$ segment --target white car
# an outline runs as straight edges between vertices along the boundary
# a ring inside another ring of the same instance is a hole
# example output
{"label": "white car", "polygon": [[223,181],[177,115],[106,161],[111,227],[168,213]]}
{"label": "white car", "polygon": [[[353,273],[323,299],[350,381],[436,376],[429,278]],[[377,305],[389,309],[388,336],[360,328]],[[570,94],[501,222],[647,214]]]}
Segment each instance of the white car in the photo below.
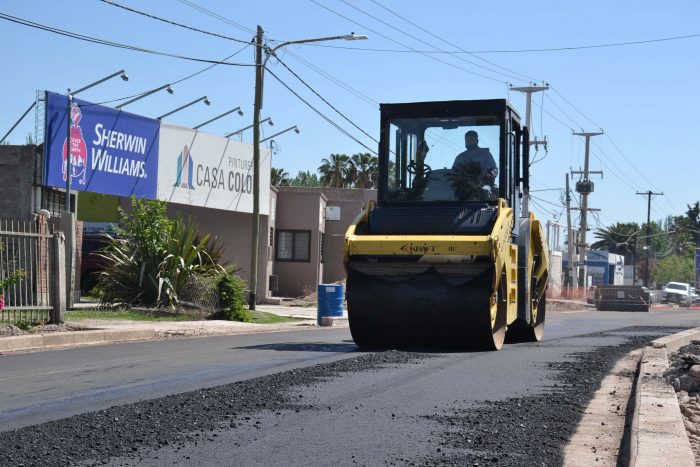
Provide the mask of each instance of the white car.
{"label": "white car", "polygon": [[667,303],[672,302],[684,306],[690,306],[692,301],[691,288],[689,284],[677,282],[668,282],[661,292],[661,299],[662,303]]}

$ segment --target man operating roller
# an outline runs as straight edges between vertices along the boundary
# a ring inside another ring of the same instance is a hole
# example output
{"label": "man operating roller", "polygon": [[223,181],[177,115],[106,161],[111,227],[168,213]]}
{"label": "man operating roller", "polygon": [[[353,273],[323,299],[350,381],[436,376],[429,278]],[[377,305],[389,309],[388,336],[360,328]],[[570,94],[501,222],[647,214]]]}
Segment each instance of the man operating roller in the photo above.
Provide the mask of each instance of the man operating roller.
{"label": "man operating roller", "polygon": [[478,133],[473,130],[465,132],[465,142],[466,150],[458,155],[455,160],[452,167],[454,185],[459,198],[464,199],[468,199],[490,197],[491,188],[495,187],[495,181],[498,174],[498,167],[493,157],[488,148],[482,148],[478,146]]}

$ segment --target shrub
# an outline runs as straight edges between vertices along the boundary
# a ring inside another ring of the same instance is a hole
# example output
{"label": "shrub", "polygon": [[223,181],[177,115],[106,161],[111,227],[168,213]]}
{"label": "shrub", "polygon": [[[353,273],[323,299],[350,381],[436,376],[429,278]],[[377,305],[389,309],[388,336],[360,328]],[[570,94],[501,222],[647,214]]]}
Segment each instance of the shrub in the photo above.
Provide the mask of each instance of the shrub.
{"label": "shrub", "polygon": [[214,317],[234,321],[251,322],[251,317],[247,309],[245,293],[245,283],[240,277],[228,271],[220,276],[217,286],[219,296],[219,300],[222,310]]}
{"label": "shrub", "polygon": [[183,292],[192,276],[217,276],[225,270],[218,262],[221,254],[220,247],[214,244],[208,235],[201,237],[191,219],[185,220],[179,215],[173,220],[166,218],[166,202],[141,200],[132,197],[132,209],[130,213],[120,212],[121,219],[117,237],[106,236],[110,245],[94,254],[104,260],[105,268],[97,281],[102,293],[101,304],[128,306],[138,305],[175,307],[179,302],[179,295]]}

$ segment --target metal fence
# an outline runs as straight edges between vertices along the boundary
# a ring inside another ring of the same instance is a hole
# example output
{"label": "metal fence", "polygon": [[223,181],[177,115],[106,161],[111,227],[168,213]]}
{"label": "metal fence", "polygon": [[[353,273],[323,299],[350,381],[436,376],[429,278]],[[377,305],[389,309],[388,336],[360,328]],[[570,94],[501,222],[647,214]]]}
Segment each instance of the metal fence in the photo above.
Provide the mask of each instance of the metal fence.
{"label": "metal fence", "polygon": [[4,307],[0,312],[0,322],[41,321],[49,322],[52,307],[51,287],[53,236],[51,229],[42,216],[35,222],[31,222],[0,219],[0,280],[4,279],[17,272],[24,272],[24,278],[17,283],[0,291],[4,299]]}

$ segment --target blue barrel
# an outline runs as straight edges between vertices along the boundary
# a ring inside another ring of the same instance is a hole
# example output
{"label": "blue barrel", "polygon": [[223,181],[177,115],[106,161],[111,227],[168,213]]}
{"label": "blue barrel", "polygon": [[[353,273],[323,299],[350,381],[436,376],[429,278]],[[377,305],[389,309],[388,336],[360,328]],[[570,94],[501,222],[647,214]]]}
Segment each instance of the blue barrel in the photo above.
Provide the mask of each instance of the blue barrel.
{"label": "blue barrel", "polygon": [[317,314],[317,324],[321,326],[323,317],[343,317],[344,288],[344,284],[317,284],[317,293],[318,297],[317,302],[318,309]]}

